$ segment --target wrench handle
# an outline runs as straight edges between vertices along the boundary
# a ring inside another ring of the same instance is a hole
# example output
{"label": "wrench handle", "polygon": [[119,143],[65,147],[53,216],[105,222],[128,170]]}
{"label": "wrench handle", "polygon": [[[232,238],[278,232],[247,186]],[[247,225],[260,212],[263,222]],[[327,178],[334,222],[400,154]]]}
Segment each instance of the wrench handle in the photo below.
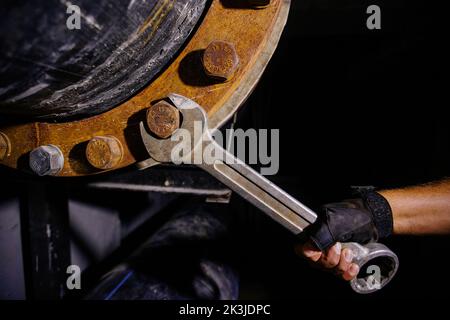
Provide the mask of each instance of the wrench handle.
{"label": "wrench handle", "polygon": [[399,260],[396,254],[383,244],[374,242],[364,245],[352,242],[342,244],[343,248],[347,248],[351,249],[354,255],[353,262],[360,267],[360,271],[356,278],[349,282],[354,291],[360,294],[368,294],[380,290],[390,282],[397,272],[399,264]]}

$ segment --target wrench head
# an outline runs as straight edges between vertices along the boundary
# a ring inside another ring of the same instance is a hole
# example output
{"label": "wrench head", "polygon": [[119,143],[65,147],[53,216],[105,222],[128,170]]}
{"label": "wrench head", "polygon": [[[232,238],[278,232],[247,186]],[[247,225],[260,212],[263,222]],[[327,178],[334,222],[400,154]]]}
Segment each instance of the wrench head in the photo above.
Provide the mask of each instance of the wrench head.
{"label": "wrench head", "polygon": [[[192,100],[181,95],[173,93],[168,95],[168,97],[182,115],[182,122],[180,128],[176,130],[170,138],[162,139],[155,137],[147,131],[143,122],[140,123],[140,133],[145,147],[151,158],[162,163],[168,163],[173,162],[172,151],[182,143],[189,144],[184,150],[191,150],[191,154],[194,150],[202,141],[203,136],[207,133],[208,124],[207,123],[207,116],[202,107]],[[185,153],[183,157],[190,157],[190,153]]]}

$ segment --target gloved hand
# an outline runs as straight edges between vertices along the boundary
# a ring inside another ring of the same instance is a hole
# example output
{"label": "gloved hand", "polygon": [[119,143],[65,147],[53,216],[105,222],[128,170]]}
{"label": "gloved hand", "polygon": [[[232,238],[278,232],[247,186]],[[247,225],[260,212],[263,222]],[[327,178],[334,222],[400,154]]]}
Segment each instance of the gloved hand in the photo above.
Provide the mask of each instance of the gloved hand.
{"label": "gloved hand", "polygon": [[382,196],[374,191],[362,190],[359,198],[347,200],[337,203],[329,204],[324,206],[324,213],[319,222],[312,228],[309,241],[296,247],[296,252],[300,255],[305,257],[317,265],[331,271],[335,272],[343,278],[348,281],[356,277],[359,271],[359,267],[352,263],[353,255],[350,249],[346,249],[342,250],[341,242],[356,242],[363,244],[389,236],[392,232],[392,214],[390,206],[387,200]]}

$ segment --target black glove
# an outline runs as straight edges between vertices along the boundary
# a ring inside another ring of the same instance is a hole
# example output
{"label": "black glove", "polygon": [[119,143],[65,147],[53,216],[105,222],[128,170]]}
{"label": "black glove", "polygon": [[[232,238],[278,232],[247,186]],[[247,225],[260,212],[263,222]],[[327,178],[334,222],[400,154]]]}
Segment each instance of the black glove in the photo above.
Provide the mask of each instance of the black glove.
{"label": "black glove", "polygon": [[356,242],[361,244],[365,244],[388,236],[392,233],[393,225],[391,208],[387,200],[377,192],[364,190],[359,190],[360,198],[347,200],[339,203],[328,204],[324,206],[324,215],[317,225],[313,226],[310,237],[313,242],[319,249],[323,251],[327,249],[337,242]]}

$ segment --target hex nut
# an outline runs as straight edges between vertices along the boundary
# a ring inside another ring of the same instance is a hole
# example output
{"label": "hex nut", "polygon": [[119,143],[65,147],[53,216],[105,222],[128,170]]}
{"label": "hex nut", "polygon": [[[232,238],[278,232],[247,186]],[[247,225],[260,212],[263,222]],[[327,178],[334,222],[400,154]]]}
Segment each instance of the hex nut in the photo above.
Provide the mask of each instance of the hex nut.
{"label": "hex nut", "polygon": [[86,148],[86,157],[89,163],[94,167],[98,169],[104,170],[111,169],[117,166],[121,161],[123,157],[123,148],[121,142],[116,138],[112,136],[96,136],[90,140]]}
{"label": "hex nut", "polygon": [[235,47],[234,44],[228,42],[216,40],[210,43],[203,53],[202,63],[206,74],[213,78],[219,79],[223,81],[227,81],[232,78],[239,67],[240,63],[240,60]]}
{"label": "hex nut", "polygon": [[5,133],[0,132],[0,161],[4,160],[5,159],[10,155],[11,149],[11,144],[9,139]]}
{"label": "hex nut", "polygon": [[170,137],[180,126],[180,113],[178,109],[165,101],[161,101],[156,104],[148,108],[146,118],[148,127],[153,134],[160,138],[165,139]]}
{"label": "hex nut", "polygon": [[64,165],[64,156],[61,150],[57,146],[53,145],[48,145],[44,146],[41,146],[31,151],[29,159],[29,166],[33,172],[40,176],[55,176],[63,169]]}

